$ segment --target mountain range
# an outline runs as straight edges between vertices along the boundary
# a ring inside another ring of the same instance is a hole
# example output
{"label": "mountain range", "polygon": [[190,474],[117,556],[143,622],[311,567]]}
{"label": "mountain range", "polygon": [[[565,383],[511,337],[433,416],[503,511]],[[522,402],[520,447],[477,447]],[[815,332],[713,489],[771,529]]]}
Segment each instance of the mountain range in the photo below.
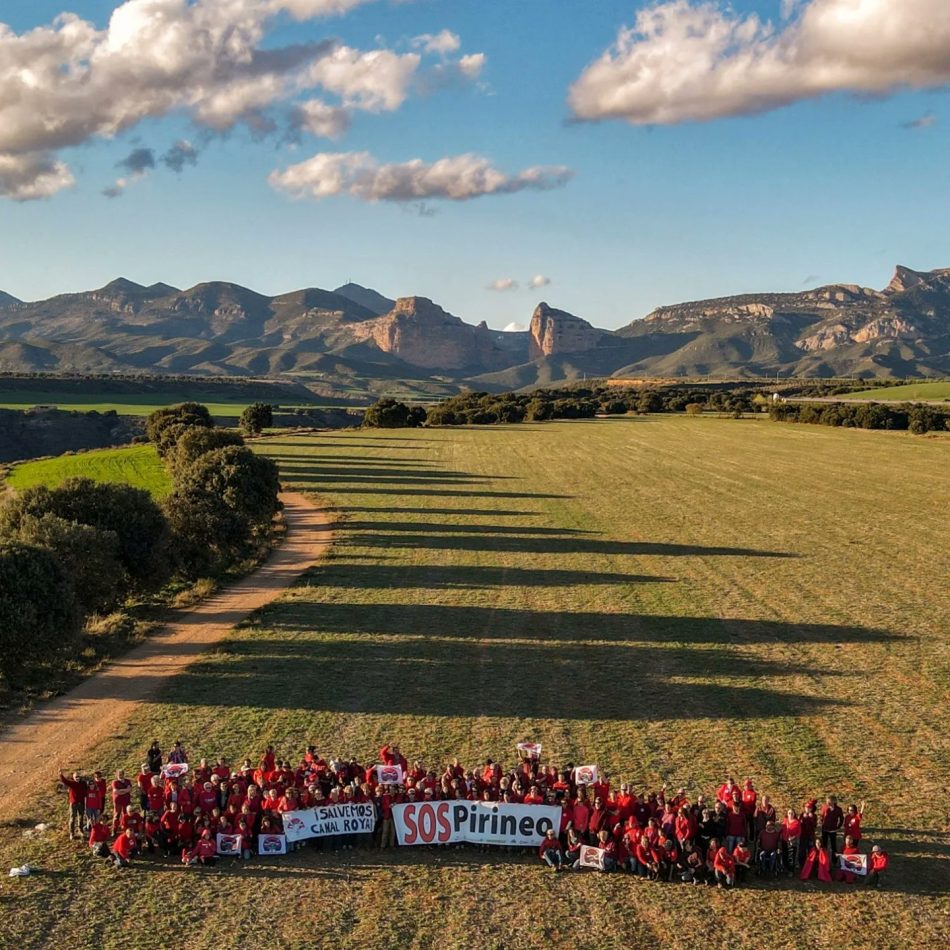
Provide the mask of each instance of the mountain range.
{"label": "mountain range", "polygon": [[539,303],[525,332],[505,332],[467,323],[423,296],[393,299],[351,282],[332,291],[310,288],[270,297],[232,283],[210,281],[183,291],[164,282],[145,286],[120,278],[96,290],[26,303],[0,291],[0,370],[11,372],[96,373],[140,372],[178,374],[292,377],[325,392],[369,392],[402,388],[435,394],[466,388],[502,390],[595,376],[644,377],[804,375],[812,376],[917,377],[950,375],[950,269],[920,272],[899,266],[889,285],[881,291],[840,283],[798,293],[750,294],[665,306],[616,330],[599,329],[585,318]]}

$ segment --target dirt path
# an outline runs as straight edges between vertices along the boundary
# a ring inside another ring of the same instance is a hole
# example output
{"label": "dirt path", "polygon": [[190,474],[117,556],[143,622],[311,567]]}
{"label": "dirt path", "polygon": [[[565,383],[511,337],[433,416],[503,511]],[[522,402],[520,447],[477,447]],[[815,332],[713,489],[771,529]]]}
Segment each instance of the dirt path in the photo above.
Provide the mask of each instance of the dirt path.
{"label": "dirt path", "polygon": [[220,591],[150,636],[143,644],[63,696],[44,704],[0,735],[0,818],[10,818],[23,806],[24,797],[47,786],[55,779],[55,768],[89,767],[83,756],[130,718],[136,705],[152,697],[169,678],[179,673],[251,612],[269,603],[327,551],[332,539],[331,521],[325,512],[302,494],[286,493],[281,496],[287,528],[286,537],[262,567],[239,582]]}

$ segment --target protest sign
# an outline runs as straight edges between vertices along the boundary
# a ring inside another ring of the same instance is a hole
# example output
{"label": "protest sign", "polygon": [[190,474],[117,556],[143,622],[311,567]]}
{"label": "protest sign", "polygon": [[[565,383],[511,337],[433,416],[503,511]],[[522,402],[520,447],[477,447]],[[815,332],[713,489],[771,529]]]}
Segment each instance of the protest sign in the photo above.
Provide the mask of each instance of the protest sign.
{"label": "protest sign", "polygon": [[262,856],[273,855],[283,855],[287,853],[287,840],[284,834],[262,834],[258,836],[258,854]]}
{"label": "protest sign", "polygon": [[561,808],[554,806],[526,805],[476,801],[453,800],[445,801],[418,802],[394,805],[392,810],[398,843],[402,845],[457,843],[464,842],[516,846],[538,846],[548,829],[560,827]]}
{"label": "protest sign", "polygon": [[542,747],[541,743],[521,742],[516,745],[518,750],[530,757],[535,758],[540,758]]}
{"label": "protest sign", "polygon": [[188,773],[189,767],[187,763],[167,763],[162,770],[162,775],[167,778],[172,779],[176,779]]}
{"label": "protest sign", "polygon": [[588,846],[582,846],[579,855],[580,867],[592,868],[600,870],[604,870],[604,857],[606,853],[604,849]]}
{"label": "protest sign", "polygon": [[589,785],[597,783],[599,779],[599,771],[597,765],[588,765],[584,766],[579,766],[574,769],[574,780],[577,785]]}
{"label": "protest sign", "polygon": [[242,835],[223,834],[219,833],[216,837],[216,846],[217,854],[221,856],[241,856],[242,848]]}
{"label": "protest sign", "polygon": [[862,876],[866,876],[868,872],[868,856],[865,854],[838,854],[840,869],[844,872]]}
{"label": "protest sign", "polygon": [[372,833],[375,827],[376,813],[375,806],[371,803],[342,804],[318,806],[312,808],[292,811],[283,814],[283,827],[287,842],[295,842],[310,838],[343,835]]}
{"label": "protest sign", "polygon": [[403,768],[399,765],[376,765],[375,770],[376,780],[379,785],[403,785],[405,776]]}

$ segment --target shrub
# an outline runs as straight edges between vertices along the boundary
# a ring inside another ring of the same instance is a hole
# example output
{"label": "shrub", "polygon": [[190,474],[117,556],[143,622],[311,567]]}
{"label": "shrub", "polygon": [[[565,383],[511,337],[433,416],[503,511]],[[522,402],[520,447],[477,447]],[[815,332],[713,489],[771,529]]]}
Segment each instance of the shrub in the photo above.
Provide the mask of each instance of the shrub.
{"label": "shrub", "polygon": [[664,406],[662,397],[656,391],[648,391],[640,394],[636,406],[637,411],[641,413],[654,413],[662,411]]}
{"label": "shrub", "polygon": [[165,511],[175,544],[176,565],[181,573],[192,578],[218,574],[230,564],[243,557],[249,552],[254,532],[250,519],[228,506],[222,498],[210,492],[197,489],[173,491],[164,501]]}
{"label": "shrub", "polygon": [[[178,438],[188,428],[213,428],[213,421],[209,411],[205,406],[195,403],[184,403],[177,406],[156,410],[146,418],[146,433],[150,442],[156,443],[160,455],[165,456],[173,447]],[[162,437],[165,430],[177,427],[173,432]]]}
{"label": "shrub", "polygon": [[425,410],[417,411],[403,403],[391,398],[381,398],[372,406],[367,409],[362,423],[364,427],[392,428],[416,427],[425,422]]}
{"label": "shrub", "polygon": [[0,510],[0,538],[18,535],[23,519],[27,516],[41,517],[48,512],[64,520],[94,527],[104,532],[114,532],[118,542],[118,559],[128,575],[131,588],[145,591],[159,588],[170,576],[170,562],[168,548],[168,529],[161,509],[146,491],[119,484],[94,482],[88,479],[71,478],[55,489],[40,487],[29,489],[16,496]]}
{"label": "shrub", "polygon": [[72,585],[61,565],[50,552],[42,548],[17,542],[0,544],[0,670],[11,684],[15,684],[31,665],[73,646],[79,631],[80,622]]}
{"label": "shrub", "polygon": [[273,425],[273,407],[268,404],[259,402],[248,406],[243,412],[240,418],[240,427],[247,433],[253,435],[259,435],[263,429]]}
{"label": "shrub", "polygon": [[540,399],[533,399],[527,405],[525,417],[527,421],[546,421],[552,419],[554,415],[554,410],[553,403]]}
{"label": "shrub", "polygon": [[702,403],[695,402],[687,403],[684,408],[687,414],[694,417],[699,416],[703,412],[704,406]]}
{"label": "shrub", "polygon": [[177,441],[173,451],[166,457],[165,462],[174,477],[185,470],[199,457],[209,452],[230,446],[244,446],[244,440],[239,434],[225,429],[189,428]]}
{"label": "shrub", "polygon": [[20,520],[15,540],[47,550],[54,556],[72,581],[78,606],[84,615],[107,610],[113,607],[128,584],[128,576],[119,558],[119,541],[116,532],[66,520],[48,511],[40,516],[26,515]]}
{"label": "shrub", "polygon": [[909,425],[910,431],[916,434],[923,434],[929,431],[944,431],[947,427],[946,423],[949,417],[931,408],[923,406],[914,406],[909,413]]}
{"label": "shrub", "polygon": [[180,474],[175,487],[176,491],[188,495],[207,493],[217,497],[232,511],[247,518],[251,523],[260,526],[268,525],[280,506],[277,496],[279,489],[279,476],[276,464],[271,460],[257,455],[245,447],[229,446],[200,455],[193,464]]}

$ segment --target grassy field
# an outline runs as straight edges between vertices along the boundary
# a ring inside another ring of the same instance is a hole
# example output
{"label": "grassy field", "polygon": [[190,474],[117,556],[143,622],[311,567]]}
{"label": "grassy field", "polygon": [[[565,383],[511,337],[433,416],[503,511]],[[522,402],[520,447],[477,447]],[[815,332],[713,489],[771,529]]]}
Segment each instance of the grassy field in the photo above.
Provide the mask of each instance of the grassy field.
{"label": "grassy field", "polygon": [[[65,410],[88,412],[93,411],[104,412],[112,410],[123,416],[146,416],[154,410],[187,401],[190,397],[180,391],[160,392],[149,392],[141,395],[127,394],[115,394],[93,391],[88,393],[36,392],[0,389],[0,408],[25,409],[37,406],[50,406]],[[238,418],[246,407],[255,400],[247,398],[231,400],[207,400],[206,394],[196,393],[193,400],[205,404],[214,417]],[[298,399],[293,406],[288,404],[282,408],[293,408],[304,405]],[[315,402],[312,408],[319,408]]]}
{"label": "grassy field", "polygon": [[40,485],[56,487],[68,478],[80,476],[99,482],[119,482],[145,489],[159,499],[171,491],[171,481],[153,445],[144,444],[124,448],[98,450],[23,463],[14,467],[7,478],[7,483],[17,491]]}
{"label": "grassy field", "polygon": [[920,382],[890,387],[877,388],[843,394],[839,398],[844,400],[855,399],[866,400],[889,401],[939,400],[950,399],[950,380],[940,382]]}
{"label": "grassy field", "polygon": [[[946,723],[950,618],[946,549],[950,440],[741,420],[657,416],[491,428],[346,433],[270,440],[259,448],[280,462],[285,482],[320,495],[340,514],[340,536],[332,557],[144,708],[84,766],[135,769],[151,738],[183,739],[193,753],[257,758],[266,742],[295,759],[309,741],[325,752],[371,757],[387,739],[435,765],[458,753],[470,765],[489,756],[511,760],[517,740],[543,741],[546,760],[591,760],[640,788],[666,782],[709,793],[727,773],[751,777],[782,807],[834,790],[847,802],[867,799],[866,834],[891,852],[893,870],[885,892],[787,881],[729,892],[639,882],[627,876],[550,875],[534,858],[496,852],[414,850],[297,855],[198,873],[158,860],[119,877],[57,832],[27,839],[16,826],[0,831],[0,862],[38,864],[44,873],[22,880],[0,880],[5,946],[152,947],[164,944],[172,927],[196,948],[266,940],[270,946],[489,947],[765,947],[946,947],[950,917],[950,759]],[[23,809],[24,824],[64,814],[50,763],[51,787]]]}

